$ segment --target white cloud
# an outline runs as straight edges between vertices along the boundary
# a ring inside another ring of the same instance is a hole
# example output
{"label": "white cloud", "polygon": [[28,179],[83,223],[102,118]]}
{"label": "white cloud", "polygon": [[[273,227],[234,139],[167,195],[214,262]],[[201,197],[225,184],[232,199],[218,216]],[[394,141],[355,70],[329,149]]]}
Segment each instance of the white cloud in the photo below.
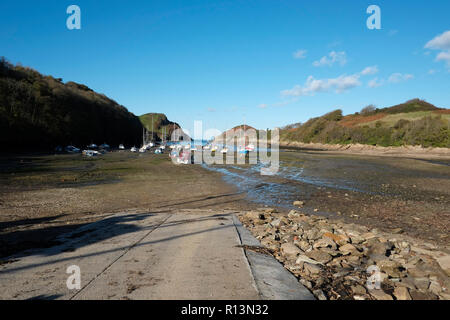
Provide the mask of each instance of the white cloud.
{"label": "white cloud", "polygon": [[257,107],[261,109],[265,109],[269,106],[266,104],[261,104]]}
{"label": "white cloud", "polygon": [[366,67],[361,73],[361,75],[373,75],[377,73],[379,72],[377,71],[379,71],[377,66],[373,66],[369,67]]}
{"label": "white cloud", "polygon": [[344,51],[339,52],[333,51],[331,51],[328,56],[323,56],[320,60],[316,61],[313,62],[313,66],[317,67],[326,66],[331,66],[336,63],[338,63],[341,65],[345,65],[347,61],[346,54]]}
{"label": "white cloud", "polygon": [[284,96],[303,96],[314,95],[315,93],[332,91],[333,90],[337,93],[341,93],[350,89],[361,85],[361,82],[359,81],[360,75],[358,74],[351,75],[342,75],[336,78],[326,79],[316,79],[312,76],[308,77],[304,86],[296,85],[292,89],[284,90],[280,93]]}
{"label": "white cloud", "polygon": [[436,61],[445,61],[446,65],[450,72],[450,30],[448,30],[429,41],[425,46],[425,48],[437,50],[441,50],[436,57]]}
{"label": "white cloud", "polygon": [[450,30],[446,31],[442,34],[437,36],[428,42],[425,46],[425,48],[429,49],[442,50],[450,50]]}
{"label": "white cloud", "polygon": [[414,77],[413,75],[409,74],[393,73],[388,79],[389,82],[392,83],[397,83],[413,79]]}
{"label": "white cloud", "polygon": [[375,79],[370,80],[368,84],[369,87],[372,88],[376,88],[382,86],[384,82],[384,80],[378,80],[378,78],[373,78]]}
{"label": "white cloud", "polygon": [[212,107],[206,109],[208,110],[206,111],[210,112],[214,112],[218,111],[214,108],[210,108]]}
{"label": "white cloud", "polygon": [[438,54],[436,58],[436,61],[445,61],[447,65],[447,67],[450,67],[450,51],[443,51]]}
{"label": "white cloud", "polygon": [[433,69],[430,69],[428,72],[429,75],[433,75],[433,74],[437,73],[437,71]]}
{"label": "white cloud", "polygon": [[297,51],[293,53],[293,57],[296,59],[301,59],[306,58],[307,50],[301,49],[297,50]]}

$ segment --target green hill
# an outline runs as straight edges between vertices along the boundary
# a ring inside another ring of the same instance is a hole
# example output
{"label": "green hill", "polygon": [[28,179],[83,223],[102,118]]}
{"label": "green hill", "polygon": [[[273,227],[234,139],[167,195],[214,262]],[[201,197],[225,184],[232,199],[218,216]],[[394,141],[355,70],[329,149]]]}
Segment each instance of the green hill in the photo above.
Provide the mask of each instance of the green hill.
{"label": "green hill", "polygon": [[33,69],[11,64],[1,57],[0,62],[0,144],[3,150],[51,150],[57,145],[66,145],[71,144],[82,147],[90,143],[100,144],[105,142],[113,146],[122,143],[129,145],[138,144],[142,139],[142,126],[138,118],[121,105],[102,94],[97,93],[84,85],[73,82],[63,83],[61,79],[43,75]]}
{"label": "green hill", "polygon": [[168,120],[165,114],[158,113],[148,113],[140,116],[139,118],[141,122],[144,127],[148,132],[148,136],[151,137],[153,131],[153,136],[152,140],[156,141],[167,140],[165,141],[171,140],[171,136],[173,131],[182,128],[176,123]]}
{"label": "green hill", "polygon": [[358,143],[362,144],[386,146],[419,145],[426,147],[445,147],[450,148],[450,109],[438,108],[431,104],[419,99],[413,99],[402,104],[380,109],[370,106],[364,108],[360,113],[344,116],[341,110],[336,110],[323,116],[311,119],[304,123],[287,126],[281,130],[281,140],[285,142],[295,141],[307,143],[343,144]]}

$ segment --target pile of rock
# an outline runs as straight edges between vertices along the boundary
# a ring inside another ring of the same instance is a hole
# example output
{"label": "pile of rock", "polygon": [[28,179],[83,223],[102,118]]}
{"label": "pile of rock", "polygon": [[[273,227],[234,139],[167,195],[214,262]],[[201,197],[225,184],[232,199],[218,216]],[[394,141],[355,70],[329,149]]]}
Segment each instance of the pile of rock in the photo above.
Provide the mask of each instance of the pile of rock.
{"label": "pile of rock", "polygon": [[300,282],[312,291],[318,299],[396,300],[450,299],[450,256],[448,252],[440,251],[431,244],[420,242],[403,235],[383,233],[375,229],[370,230],[366,227],[352,224],[346,224],[340,221],[333,221],[321,216],[309,215],[293,210],[287,214],[281,214],[272,209],[260,209],[240,215],[240,220],[285,267],[298,277]]}

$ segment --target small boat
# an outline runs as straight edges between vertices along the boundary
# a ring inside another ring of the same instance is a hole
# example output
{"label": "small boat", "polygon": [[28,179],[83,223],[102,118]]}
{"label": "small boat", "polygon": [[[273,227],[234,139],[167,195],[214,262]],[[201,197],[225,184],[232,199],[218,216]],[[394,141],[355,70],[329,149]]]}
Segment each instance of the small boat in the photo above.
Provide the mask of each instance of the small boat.
{"label": "small boat", "polygon": [[119,147],[120,150],[124,150],[125,148],[123,144],[120,144]]}
{"label": "small boat", "polygon": [[88,157],[92,157],[100,155],[101,154],[97,151],[93,150],[83,150],[82,153],[83,155]]}
{"label": "small boat", "polygon": [[99,147],[95,144],[93,143],[89,145],[88,148],[91,149],[96,149]]}
{"label": "small boat", "polygon": [[139,150],[134,146],[129,150],[132,152],[136,152]]}
{"label": "small boat", "polygon": [[154,153],[157,154],[162,154],[163,153],[161,149],[159,148],[157,148]]}
{"label": "small boat", "polygon": [[147,150],[148,149],[144,146],[139,149],[139,153],[145,153]]}
{"label": "small boat", "polygon": [[65,149],[66,152],[71,153],[79,153],[80,151],[80,149],[73,146],[67,146]]}

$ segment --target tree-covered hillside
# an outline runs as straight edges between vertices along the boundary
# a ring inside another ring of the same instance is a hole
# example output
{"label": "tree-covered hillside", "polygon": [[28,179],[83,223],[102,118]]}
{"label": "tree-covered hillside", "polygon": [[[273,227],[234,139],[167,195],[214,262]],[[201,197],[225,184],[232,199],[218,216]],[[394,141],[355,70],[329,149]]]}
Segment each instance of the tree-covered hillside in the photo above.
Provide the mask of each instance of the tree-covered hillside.
{"label": "tree-covered hillside", "polygon": [[380,109],[370,106],[363,108],[360,113],[344,116],[341,110],[335,110],[321,117],[313,118],[302,124],[287,126],[281,130],[281,140],[285,142],[294,141],[308,143],[343,144],[358,143],[362,144],[386,146],[419,145],[426,147],[445,147],[450,148],[450,110],[436,107],[422,100],[416,99],[392,107]]}
{"label": "tree-covered hillside", "polygon": [[58,145],[66,145],[71,144],[81,147],[91,143],[101,144],[105,142],[113,146],[122,143],[128,145],[140,144],[142,137],[142,125],[138,118],[121,105],[101,94],[95,92],[84,85],[71,82],[63,83],[61,79],[45,76],[30,68],[14,65],[1,58],[0,63],[0,144],[3,150],[49,150]]}

